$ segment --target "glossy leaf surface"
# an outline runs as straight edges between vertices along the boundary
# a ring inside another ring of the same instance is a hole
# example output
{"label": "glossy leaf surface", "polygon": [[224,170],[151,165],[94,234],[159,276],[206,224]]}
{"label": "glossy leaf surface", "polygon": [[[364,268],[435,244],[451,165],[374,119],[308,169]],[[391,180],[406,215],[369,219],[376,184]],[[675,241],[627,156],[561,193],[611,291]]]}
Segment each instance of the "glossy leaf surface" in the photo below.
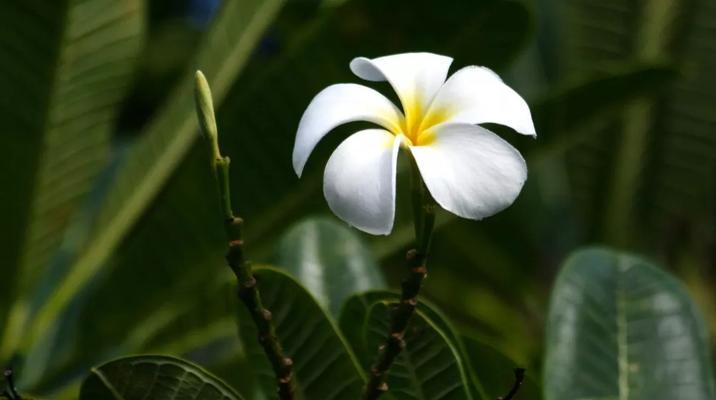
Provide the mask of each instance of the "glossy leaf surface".
{"label": "glossy leaf surface", "polygon": [[549,314],[544,382],[546,400],[592,399],[611,398],[623,400],[671,399],[710,400],[714,398],[713,370],[709,356],[709,346],[702,318],[683,286],[666,272],[638,257],[605,249],[588,249],[575,253],[565,264],[554,289]]}

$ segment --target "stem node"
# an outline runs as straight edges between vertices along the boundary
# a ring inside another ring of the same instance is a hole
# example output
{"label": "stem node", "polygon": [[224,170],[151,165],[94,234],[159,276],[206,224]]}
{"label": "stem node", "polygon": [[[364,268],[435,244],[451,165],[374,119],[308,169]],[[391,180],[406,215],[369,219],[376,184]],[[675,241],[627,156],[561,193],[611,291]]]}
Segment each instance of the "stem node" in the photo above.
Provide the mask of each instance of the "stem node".
{"label": "stem node", "polygon": [[394,308],[391,314],[390,331],[383,344],[379,348],[377,360],[370,370],[370,377],[363,394],[363,400],[376,400],[389,389],[386,381],[389,370],[394,361],[406,346],[404,337],[407,326],[418,304],[418,295],[424,280],[427,276],[427,270],[426,263],[434,227],[435,213],[434,202],[426,188],[415,163],[411,157],[412,163],[413,206],[416,237],[416,248],[407,251],[405,260],[408,274],[401,284],[402,291],[400,301]]}
{"label": "stem node", "polygon": [[238,296],[248,311],[258,331],[258,340],[271,364],[276,377],[277,391],[281,400],[290,400],[294,399],[295,388],[292,369],[293,361],[284,354],[282,347],[275,334],[275,328],[272,323],[272,315],[270,311],[263,307],[261,296],[253,273],[251,264],[245,258],[243,247],[244,243],[242,236],[243,219],[234,215],[231,200],[229,173],[230,159],[221,155],[218,139],[218,133],[214,113],[210,88],[203,74],[197,70],[195,90],[197,113],[201,130],[206,138],[211,159],[211,167],[215,175],[221,202],[221,207],[224,217],[224,226],[228,242],[227,263],[236,276],[238,285]]}

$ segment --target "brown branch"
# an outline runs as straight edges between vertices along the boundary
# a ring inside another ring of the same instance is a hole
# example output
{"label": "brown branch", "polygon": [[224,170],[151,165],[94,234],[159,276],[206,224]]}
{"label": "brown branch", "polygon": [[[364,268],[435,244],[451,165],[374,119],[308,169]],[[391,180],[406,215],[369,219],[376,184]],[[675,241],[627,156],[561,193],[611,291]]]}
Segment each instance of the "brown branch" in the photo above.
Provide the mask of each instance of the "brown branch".
{"label": "brown branch", "polygon": [[258,340],[269,360],[277,380],[279,399],[290,400],[294,398],[295,386],[293,376],[293,360],[285,355],[281,345],[277,338],[271,312],[263,306],[260,293],[250,263],[244,259],[243,243],[241,231],[243,220],[237,217],[232,217],[225,221],[225,227],[229,241],[229,249],[226,256],[228,264],[237,277],[238,285],[238,296],[250,314],[258,330]]}
{"label": "brown branch", "polygon": [[406,263],[408,274],[401,284],[401,299],[392,311],[389,333],[383,344],[379,348],[377,360],[369,372],[369,379],[363,394],[363,400],[376,400],[389,389],[386,381],[389,370],[394,361],[405,347],[405,331],[418,303],[418,294],[427,275],[426,263],[431,241],[435,218],[435,205],[424,184],[414,163],[412,164],[413,178],[412,182],[413,192],[414,219],[416,235],[416,249],[409,250],[406,255]]}
{"label": "brown branch", "polygon": [[242,232],[243,220],[234,215],[231,202],[229,173],[230,159],[221,155],[218,140],[218,134],[209,86],[203,74],[197,70],[196,77],[196,106],[200,127],[207,141],[209,154],[212,160],[211,166],[215,176],[220,196],[226,234],[229,243],[226,258],[228,264],[236,276],[238,284],[238,296],[250,314],[258,330],[258,341],[270,362],[276,378],[279,396],[280,400],[293,400],[295,391],[292,359],[286,356],[276,334],[271,312],[263,306],[259,289],[250,263],[245,259]]}
{"label": "brown branch", "polygon": [[406,262],[410,273],[402,283],[402,292],[400,301],[392,311],[389,335],[379,349],[378,359],[369,372],[369,380],[364,392],[364,399],[377,399],[384,393],[388,391],[386,380],[388,372],[393,362],[405,347],[404,335],[410,319],[413,315],[418,302],[417,297],[423,281],[427,275],[427,270],[425,266],[426,254],[413,250],[407,251]]}

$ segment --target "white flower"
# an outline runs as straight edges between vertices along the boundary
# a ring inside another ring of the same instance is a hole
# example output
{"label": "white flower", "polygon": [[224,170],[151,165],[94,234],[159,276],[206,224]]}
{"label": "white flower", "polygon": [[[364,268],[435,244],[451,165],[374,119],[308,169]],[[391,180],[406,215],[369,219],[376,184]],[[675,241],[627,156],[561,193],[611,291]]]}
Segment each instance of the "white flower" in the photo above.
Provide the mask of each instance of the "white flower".
{"label": "white flower", "polygon": [[359,229],[372,234],[388,234],[392,229],[395,211],[396,168],[398,151],[401,145],[410,150],[430,194],[441,207],[459,216],[478,220],[496,213],[510,205],[521,191],[527,172],[525,161],[516,149],[495,134],[476,124],[493,123],[505,125],[524,135],[536,135],[529,108],[523,99],[488,68],[473,66],[462,68],[445,81],[452,58],[429,53],[406,53],[373,59],[357,58],[350,63],[351,71],[360,78],[371,81],[389,81],[402,103],[402,111],[376,90],[357,84],[335,84],[321,91],[310,103],[299,124],[293,154],[293,166],[299,178],[311,152],[323,136],[339,125],[354,121],[368,121],[383,127],[355,132],[339,145],[328,160],[324,175],[324,194],[331,210],[340,218]]}

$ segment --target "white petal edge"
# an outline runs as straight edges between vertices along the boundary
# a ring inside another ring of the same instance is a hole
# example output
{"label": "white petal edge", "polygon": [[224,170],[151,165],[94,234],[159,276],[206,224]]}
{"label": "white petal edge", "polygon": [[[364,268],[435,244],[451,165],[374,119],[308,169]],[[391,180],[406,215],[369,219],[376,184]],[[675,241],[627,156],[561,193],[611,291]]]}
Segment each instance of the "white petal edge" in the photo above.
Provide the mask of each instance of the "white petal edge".
{"label": "white petal edge", "polygon": [[425,111],[435,95],[444,83],[453,59],[449,57],[430,53],[423,52],[421,53],[406,53],[387,56],[371,59],[360,57],[353,59],[350,64],[351,71],[360,78],[370,81],[388,81],[396,92],[402,103],[405,112],[413,107],[417,106],[420,113]]}
{"label": "white petal edge", "polygon": [[429,145],[410,147],[422,177],[429,191],[437,203],[445,209],[461,217],[477,220],[493,215],[511,205],[520,192],[527,177],[526,163],[518,151],[508,143],[492,132],[479,126],[467,124],[443,124],[433,128],[434,139]]}
{"label": "white petal edge", "polygon": [[388,235],[393,227],[395,211],[396,166],[398,153],[401,141],[389,132],[381,129],[369,129],[357,132],[350,136],[339,145],[328,160],[324,174],[324,195],[331,210],[340,218],[349,224],[365,232],[376,235]]}
{"label": "white petal edge", "polygon": [[295,172],[300,177],[311,152],[323,137],[333,129],[340,125],[350,122],[359,121],[366,121],[374,123],[391,130],[397,130],[403,117],[401,111],[387,98],[373,89],[357,84],[336,84],[328,87],[317,94],[308,106],[299,123],[293,151],[292,160]]}
{"label": "white petal edge", "polygon": [[507,126],[522,134],[536,136],[536,132],[528,105],[520,95],[504,83],[496,73],[486,67],[470,66],[461,69],[453,74],[445,83],[436,95],[430,108],[426,120],[436,120],[429,115],[436,112],[447,117],[447,123],[467,123],[472,124],[495,123]]}

